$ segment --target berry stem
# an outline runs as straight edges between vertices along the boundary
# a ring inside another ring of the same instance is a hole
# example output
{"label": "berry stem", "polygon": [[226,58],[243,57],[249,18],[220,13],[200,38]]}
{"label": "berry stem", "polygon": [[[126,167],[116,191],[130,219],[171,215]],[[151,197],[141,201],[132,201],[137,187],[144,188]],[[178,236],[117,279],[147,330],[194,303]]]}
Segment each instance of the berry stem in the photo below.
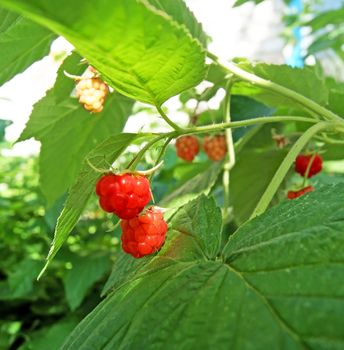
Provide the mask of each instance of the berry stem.
{"label": "berry stem", "polygon": [[[161,150],[155,163],[155,166],[161,162],[163,157],[164,157],[165,152],[170,142],[172,141],[173,137],[168,137],[163,145]],[[149,181],[152,177],[154,173],[153,173],[148,176]]]}
{"label": "berry stem", "polygon": [[314,112],[319,115],[322,115],[325,119],[339,121],[343,122],[342,118],[336,114],[318,104],[312,100],[296,92],[278,84],[255,75],[244,70],[239,67],[234,63],[221,60],[216,56],[208,51],[207,56],[217,63],[226,70],[231,73],[237,76],[243,80],[250,82],[252,85],[256,85],[266,89],[277,93],[287,97],[297,102],[303,106],[307,109]]}
{"label": "berry stem", "polygon": [[307,166],[306,172],[305,172],[303,180],[303,184],[302,187],[304,188],[306,185],[309,174],[311,168],[313,163],[316,156],[316,153],[314,153],[311,158]]}
{"label": "berry stem", "polygon": [[159,105],[156,105],[156,108],[159,113],[164,120],[176,131],[181,132],[184,130],[181,128],[169,118]]}
{"label": "berry stem", "polygon": [[160,135],[156,137],[152,140],[147,143],[137,154],[128,165],[127,168],[127,169],[131,170],[135,170],[136,167],[147,150],[157,142],[167,137],[170,137],[176,133],[174,132],[170,133],[165,133]]}
{"label": "berry stem", "polygon": [[250,218],[251,219],[263,213],[268,207],[271,201],[278,189],[294,161],[297,156],[313,136],[320,131],[334,126],[334,124],[330,122],[319,122],[308,129],[296,142],[292,147],[282,162],[256,207],[253,213]]}

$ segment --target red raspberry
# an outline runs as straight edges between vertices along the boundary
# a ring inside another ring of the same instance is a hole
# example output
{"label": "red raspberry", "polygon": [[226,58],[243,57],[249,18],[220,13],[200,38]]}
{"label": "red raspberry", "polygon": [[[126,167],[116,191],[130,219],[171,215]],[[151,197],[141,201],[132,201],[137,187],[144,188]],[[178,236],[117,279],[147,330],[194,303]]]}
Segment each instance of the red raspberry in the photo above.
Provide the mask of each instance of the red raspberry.
{"label": "red raspberry", "polygon": [[214,161],[218,161],[222,160],[225,156],[227,152],[227,145],[225,136],[221,135],[216,135],[212,137],[208,136],[205,136],[203,146],[204,150],[207,154],[208,158]]}
{"label": "red raspberry", "polygon": [[312,177],[318,173],[322,170],[322,157],[318,154],[315,155],[315,156],[311,154],[307,155],[301,154],[296,158],[295,165],[295,171],[301,175],[302,176],[304,176],[306,172],[308,166],[313,157],[314,157],[308,174],[308,178]]}
{"label": "red raspberry", "polygon": [[294,199],[299,197],[306,193],[310,192],[314,190],[313,186],[308,186],[298,191],[288,191],[287,197],[289,198],[287,199]]}
{"label": "red raspberry", "polygon": [[79,102],[83,105],[85,109],[93,113],[98,113],[102,111],[104,102],[109,91],[108,85],[104,81],[97,77],[95,72],[93,68],[89,67],[83,76],[81,77],[76,86],[76,94],[79,99]]}
{"label": "red raspberry", "polygon": [[96,185],[96,193],[99,197],[99,203],[102,209],[107,212],[111,212],[123,219],[129,219],[134,217],[141,212],[151,199],[151,195],[150,184],[146,177],[127,173],[121,175],[109,174],[102,176],[98,181]]}
{"label": "red raspberry", "polygon": [[177,139],[176,144],[177,156],[186,161],[187,161],[191,162],[199,152],[200,149],[198,139],[194,136],[182,136]]}
{"label": "red raspberry", "polygon": [[121,238],[123,251],[131,255],[135,258],[140,258],[144,256],[149,255],[159,250],[165,241],[166,233],[168,228],[167,224],[164,220],[162,212],[155,208],[149,208],[145,213],[128,220],[121,220],[121,227],[123,232]]}

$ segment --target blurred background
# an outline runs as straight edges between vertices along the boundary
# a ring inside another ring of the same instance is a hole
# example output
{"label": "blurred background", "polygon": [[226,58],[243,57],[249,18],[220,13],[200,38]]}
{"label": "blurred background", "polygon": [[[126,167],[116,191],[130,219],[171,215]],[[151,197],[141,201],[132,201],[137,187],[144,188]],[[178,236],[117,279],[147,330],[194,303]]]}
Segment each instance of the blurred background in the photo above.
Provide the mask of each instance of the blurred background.
{"label": "blurred background", "polygon": [[[37,284],[36,277],[42,266],[52,238],[55,224],[65,196],[48,206],[40,188],[38,175],[40,143],[34,140],[14,143],[21,133],[34,106],[54,84],[59,66],[72,48],[64,39],[58,38],[52,44],[50,54],[0,87],[0,260],[0,349],[58,349],[65,337],[74,327],[100,300],[101,289],[110,271],[119,243],[118,235],[113,235],[116,222],[99,210],[96,201],[92,201],[83,217],[41,281]],[[344,66],[343,55],[344,34],[343,21],[344,17],[343,0],[272,0],[248,2],[239,7],[233,7],[234,0],[185,0],[200,22],[210,38],[209,50],[221,58],[228,59],[239,57],[279,64],[286,63],[295,67],[319,64],[326,74],[344,81]],[[145,105],[137,104],[125,127],[125,131],[136,132],[143,129],[157,128],[166,129],[165,124],[151,117],[153,110]],[[178,96],[165,103],[171,117],[177,122],[187,124],[189,110],[195,107],[196,102],[190,101],[186,108]],[[174,172],[175,178],[162,177],[157,185],[156,193],[163,192],[184,181],[185,169]],[[207,108],[215,109],[220,105],[224,92],[220,89],[212,98],[205,102]],[[166,163],[171,167],[178,163],[174,153],[168,151]]]}

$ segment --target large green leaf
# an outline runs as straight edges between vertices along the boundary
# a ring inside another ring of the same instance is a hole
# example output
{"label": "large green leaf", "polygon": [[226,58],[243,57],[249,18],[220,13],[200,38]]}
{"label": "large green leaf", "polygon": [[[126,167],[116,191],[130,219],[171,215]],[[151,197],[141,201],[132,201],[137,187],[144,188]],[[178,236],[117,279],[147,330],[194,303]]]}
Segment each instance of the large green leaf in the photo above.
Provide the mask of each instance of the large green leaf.
{"label": "large green leaf", "polygon": [[29,120],[21,136],[19,141],[34,137],[41,142],[40,165],[40,178],[41,188],[49,204],[54,203],[74,182],[80,169],[85,155],[97,145],[108,137],[122,130],[131,111],[134,102],[116,93],[110,94],[104,106],[104,110],[98,114],[92,114],[86,111],[79,103],[77,99],[70,96],[75,85],[74,81],[64,76],[64,71],[80,74],[85,70],[85,66],[79,64],[80,56],[74,54],[67,58],[59,70],[56,84],[41,101],[36,104]]}
{"label": "large green leaf", "polygon": [[[209,193],[217,178],[219,174],[221,167],[222,163],[215,163],[207,169],[188,181],[164,198],[159,204],[165,206],[172,208],[178,208],[185,204],[189,201],[197,197],[202,193]],[[171,215],[172,211],[170,209],[167,214]]]}
{"label": "large green leaf", "polygon": [[195,199],[179,209],[173,218],[171,227],[178,232],[185,234],[193,235],[208,258],[215,258],[218,253],[221,236],[222,226],[222,216],[220,208],[216,207],[215,201],[212,197],[208,199],[203,195]]}
{"label": "large green leaf", "polygon": [[234,212],[234,216],[237,223],[241,224],[249,218],[278,168],[286,155],[288,151],[284,150],[276,150],[246,149],[239,153],[235,166],[231,171],[230,192]]}
{"label": "large green leaf", "polygon": [[110,269],[110,260],[108,255],[96,255],[94,256],[76,256],[72,260],[72,268],[67,273],[64,278],[64,283],[66,298],[71,309],[74,310],[81,304],[90,287],[104,275]]}
{"label": "large green leaf", "polygon": [[[223,260],[208,260],[200,253],[196,254],[195,245],[183,250],[181,246],[171,245],[146,266],[146,274],[142,273],[118,287],[87,317],[78,325],[61,349],[221,349],[263,349],[342,349],[344,345],[344,328],[342,320],[344,309],[344,209],[342,203],[344,189],[342,185],[330,186],[292,201],[287,201],[246,224],[231,237],[225,250]],[[183,256],[194,256],[192,260],[182,260]],[[178,246],[184,255],[176,256]]]}
{"label": "large green leaf", "polygon": [[9,272],[8,277],[6,281],[2,281],[0,291],[0,299],[5,300],[28,298],[31,296],[35,286],[34,283],[38,273],[42,267],[42,262],[38,260],[24,259],[16,264],[15,269]]}
{"label": "large green leaf", "polygon": [[207,41],[207,37],[203,30],[202,26],[197,20],[194,15],[185,4],[184,0],[148,0],[150,4],[151,4],[158,9],[163,11],[167,14],[171,16],[175,21],[182,25],[185,25],[193,37],[197,39],[206,47]]}
{"label": "large green leaf", "polygon": [[310,26],[314,32],[320,29],[324,29],[325,26],[329,24],[339,24],[339,25],[343,23],[344,13],[344,7],[335,10],[332,10],[321,13],[303,25]]}
{"label": "large green leaf", "polygon": [[[295,68],[285,65],[276,65],[260,63],[250,65],[245,60],[242,64],[244,69],[251,72],[264,79],[272,81],[297,92],[305,96],[322,105],[326,105],[328,101],[328,90],[326,86],[324,78],[320,75],[318,71],[315,67]],[[250,84],[246,82],[239,82],[234,85],[233,89],[233,93],[241,95],[246,95],[268,105],[280,107],[281,105],[291,107],[298,108],[300,107],[298,103],[288,98]]]}
{"label": "large green leaf", "polygon": [[68,336],[77,324],[77,318],[71,317],[69,318],[60,320],[56,322],[50,326],[44,327],[35,332],[31,333],[26,342],[21,346],[20,346],[19,350],[47,350],[45,349],[54,350],[59,350],[67,336]]}
{"label": "large green leaf", "polygon": [[101,0],[95,6],[93,2],[63,0],[58,2],[42,0],[1,0],[0,4],[26,15],[41,24],[62,35],[74,45],[77,51],[101,72],[110,85],[125,95],[144,102],[159,105],[169,98],[188,88],[196,85],[203,80],[206,71],[205,62],[205,53],[199,42],[192,37],[185,27],[179,24],[144,0]]}
{"label": "large green leaf", "polygon": [[88,162],[85,160],[76,182],[71,188],[62,212],[58,219],[51,248],[48,255],[46,264],[40,275],[44,272],[47,267],[58,251],[61,247],[76,224],[85,207],[90,196],[93,193],[97,179],[99,178],[99,174],[94,169],[90,167],[89,162],[96,168],[101,169],[105,169],[116,160],[128,145],[141,135],[123,133],[112,136],[103,142],[87,155]]}
{"label": "large green leaf", "polygon": [[0,44],[1,48],[0,63],[0,85],[9,80],[17,74],[22,72],[29,66],[49,53],[51,43],[55,38],[57,36],[45,28],[38,25],[14,13],[12,13],[0,8]]}

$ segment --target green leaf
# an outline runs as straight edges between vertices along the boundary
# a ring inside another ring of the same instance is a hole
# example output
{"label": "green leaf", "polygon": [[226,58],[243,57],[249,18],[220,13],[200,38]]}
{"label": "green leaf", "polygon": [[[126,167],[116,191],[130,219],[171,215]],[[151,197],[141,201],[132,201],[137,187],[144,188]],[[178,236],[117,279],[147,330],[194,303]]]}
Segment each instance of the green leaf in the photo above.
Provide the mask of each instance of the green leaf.
{"label": "green leaf", "polygon": [[0,64],[0,86],[4,83],[12,78],[17,74],[22,72],[33,63],[48,54],[49,52],[52,41],[57,37],[48,30],[14,13],[12,13],[0,8],[0,43],[1,47]]}
{"label": "green leaf", "polygon": [[235,165],[231,172],[230,193],[236,222],[240,224],[244,222],[249,218],[278,168],[288,152],[285,150],[270,150],[248,149],[243,149],[239,154]]}
{"label": "green leaf", "polygon": [[307,49],[307,54],[310,55],[329,49],[332,49],[340,54],[340,57],[343,57],[342,48],[344,44],[344,27],[339,27],[339,28],[331,30],[330,32],[326,32],[315,39]]}
{"label": "green leaf", "polygon": [[24,131],[20,137],[19,141],[34,137],[41,142],[40,165],[40,181],[42,191],[46,198],[49,206],[68,190],[75,180],[81,167],[85,155],[98,144],[111,135],[122,130],[131,111],[134,102],[116,93],[109,94],[101,113],[95,115],[88,112],[81,106],[77,99],[70,96],[75,86],[74,81],[64,75],[64,71],[80,74],[85,70],[85,66],[80,65],[80,56],[72,54],[59,69],[58,76],[55,86],[51,89],[43,99],[36,104]]}
{"label": "green leaf", "polygon": [[[39,277],[42,275],[56,254],[61,247],[76,224],[85,207],[90,196],[94,191],[96,182],[100,174],[94,171],[90,166],[87,161],[85,161],[76,182],[71,188],[65,204],[60,216],[59,216],[55,230],[53,242],[48,255],[46,264],[41,272]],[[102,143],[89,153],[86,157],[94,167],[102,169],[107,168],[109,163],[112,164],[120,155],[130,143],[141,135],[122,133],[109,138]]]}
{"label": "green leaf", "polygon": [[[180,187],[173,192],[164,198],[159,204],[163,206],[167,206],[171,208],[178,208],[185,204],[189,201],[199,196],[200,194],[205,193],[205,194],[209,193],[217,178],[221,168],[221,163],[215,163],[205,171],[199,174],[190,180],[186,182]],[[172,211],[170,209],[167,214],[172,215]]]}
{"label": "green leaf", "polygon": [[107,294],[111,289],[116,288],[132,278],[134,276],[138,274],[142,268],[151,261],[153,256],[147,256],[140,259],[136,259],[129,255],[121,251],[118,256],[113,268],[111,274],[104,287],[102,291],[102,296]]}
{"label": "green leaf", "polygon": [[109,270],[110,264],[109,256],[105,255],[93,256],[77,256],[72,259],[72,269],[68,271],[63,280],[67,301],[72,311],[79,307],[91,286],[101,278]]}
{"label": "green leaf", "polygon": [[9,291],[9,295],[10,299],[16,299],[24,297],[30,295],[34,287],[34,283],[38,273],[42,267],[42,262],[36,260],[26,259],[17,264],[14,271],[9,274],[8,279]]}
{"label": "green leaf", "polygon": [[192,36],[200,41],[205,48],[207,45],[207,37],[203,30],[202,26],[197,20],[194,15],[186,5],[184,0],[148,0],[151,5],[160,10],[171,16],[175,21],[182,25],[186,26]]}
{"label": "green leaf", "polygon": [[[265,105],[245,96],[235,95],[231,95],[231,121],[238,121],[250,119],[265,116],[269,116],[273,114],[274,110],[271,108]],[[222,102],[219,109],[213,110],[210,109],[200,114],[197,121],[197,125],[207,125],[214,122],[219,123],[223,121],[223,116],[224,114],[223,109],[224,107]],[[234,141],[236,141],[242,137],[247,131],[251,130],[252,127],[244,127],[242,128],[237,128],[232,130]]]}
{"label": "green leaf", "polygon": [[344,8],[339,8],[339,9],[327,11],[319,14],[311,20],[304,24],[306,26],[310,26],[314,32],[320,29],[324,29],[325,26],[329,24],[341,24],[343,23],[344,13]]}
{"label": "green leaf", "polygon": [[58,2],[41,0],[1,0],[0,4],[26,15],[41,24],[62,35],[75,46],[76,50],[87,59],[89,63],[102,73],[104,79],[113,87],[126,96],[151,104],[160,105],[169,98],[201,82],[206,74],[205,53],[199,42],[192,37],[185,27],[172,20],[169,16],[151,6],[146,0],[119,0],[115,1],[107,0],[101,1],[95,7],[93,3],[80,0],[63,0]]}
{"label": "green leaf", "polygon": [[59,350],[66,338],[71,332],[78,323],[77,319],[72,317],[60,320],[49,327],[44,327],[38,331],[31,333],[28,341],[23,344],[18,350],[47,350],[45,349],[54,350]]}
{"label": "green leaf", "polygon": [[[271,64],[259,63],[252,65],[245,62],[244,65],[244,69],[251,72],[264,79],[272,81],[303,95],[322,105],[326,105],[328,101],[328,90],[326,86],[324,78],[320,76],[316,67],[295,68],[285,65],[273,65]],[[270,92],[265,89],[252,85],[246,82],[239,82],[234,85],[233,90],[233,94],[246,95],[270,106],[279,107],[282,105],[290,107],[299,108],[299,104],[290,99],[275,93]]]}
{"label": "green leaf", "polygon": [[344,209],[342,203],[344,188],[343,184],[336,186],[330,186],[292,201],[287,201],[246,224],[231,237],[224,252],[225,261],[203,260],[196,257],[192,262],[169,258],[163,254],[152,261],[146,274],[125,283],[108,296],[95,310],[78,325],[67,340],[62,349],[160,349],[263,349],[342,349],[344,345],[344,332],[342,320],[344,309]]}
{"label": "green leaf", "polygon": [[195,238],[208,258],[215,258],[218,253],[222,229],[222,216],[220,208],[216,207],[215,199],[211,198],[206,198],[203,194],[201,196],[181,207],[175,215],[174,215],[171,227],[175,230],[184,234],[191,235]]}
{"label": "green leaf", "polygon": [[236,1],[233,6],[233,7],[237,7],[242,5],[248,2],[251,2],[257,5],[258,4],[259,4],[265,0],[236,0]]}

